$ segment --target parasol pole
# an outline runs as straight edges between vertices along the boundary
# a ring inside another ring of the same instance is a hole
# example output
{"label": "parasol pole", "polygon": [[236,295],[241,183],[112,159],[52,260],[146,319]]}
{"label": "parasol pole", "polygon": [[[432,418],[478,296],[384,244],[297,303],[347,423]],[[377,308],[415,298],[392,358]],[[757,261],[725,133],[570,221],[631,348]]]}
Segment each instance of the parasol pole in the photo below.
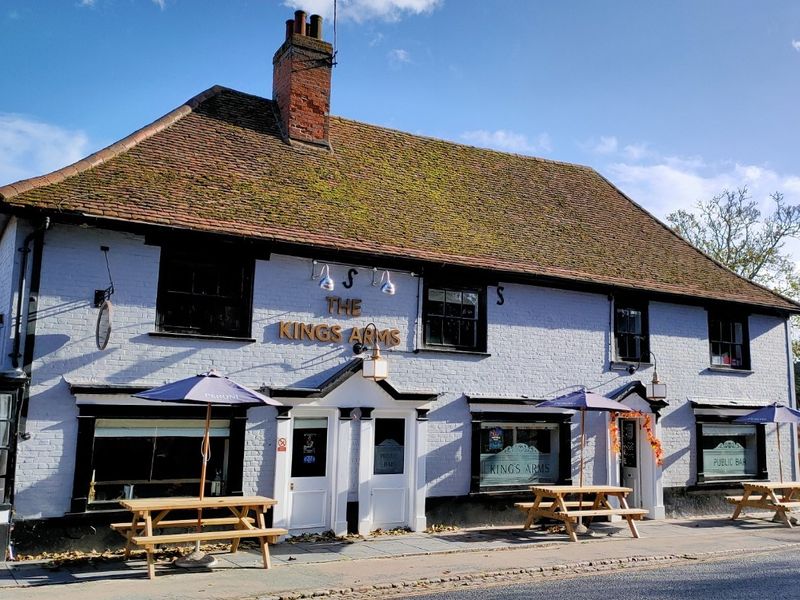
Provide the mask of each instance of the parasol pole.
{"label": "parasol pole", "polygon": [[778,458],[779,466],[780,482],[783,483],[782,462],[782,455],[780,437],[780,423],[776,422],[777,441],[778,449]]}
{"label": "parasol pole", "polygon": [[[581,429],[580,442],[581,446],[580,451],[579,480],[579,486],[583,488],[584,453],[585,441],[585,430],[584,426],[585,414],[585,410],[580,410],[581,418],[580,423]],[[582,516],[578,520],[578,528],[582,531],[586,531],[583,529]],[[582,503],[583,495],[582,491],[579,495],[579,510],[582,510]]]}
{"label": "parasol pole", "polygon": [[[199,497],[201,501],[204,499],[204,492],[206,476],[207,464],[210,458],[210,439],[209,441],[210,430],[211,410],[212,406],[210,402],[207,405],[204,434],[202,445],[202,460],[200,480]],[[198,533],[202,531],[202,508],[198,508],[197,525],[196,529]],[[200,540],[196,540],[195,551],[200,553]]]}
{"label": "parasol pole", "polygon": [[584,453],[585,438],[584,427],[584,423],[585,411],[581,409],[581,419],[580,423],[581,427],[581,433],[580,440],[581,444],[580,453],[579,483],[580,487],[584,486],[583,485]]}

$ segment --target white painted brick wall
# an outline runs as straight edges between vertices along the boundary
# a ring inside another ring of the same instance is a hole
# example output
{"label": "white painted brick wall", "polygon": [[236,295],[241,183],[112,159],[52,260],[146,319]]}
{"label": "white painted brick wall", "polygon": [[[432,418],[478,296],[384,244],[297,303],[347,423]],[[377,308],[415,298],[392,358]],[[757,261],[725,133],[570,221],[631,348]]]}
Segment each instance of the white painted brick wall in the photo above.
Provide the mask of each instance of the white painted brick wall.
{"label": "white painted brick wall", "polygon": [[[57,225],[46,236],[29,424],[31,439],[20,445],[16,506],[20,517],[59,516],[68,509],[72,483],[77,409],[65,382],[158,385],[215,367],[248,386],[315,386],[353,357],[349,344],[299,342],[278,339],[278,320],[341,324],[345,330],[373,321],[381,328],[399,328],[403,344],[388,352],[392,384],[404,391],[433,391],[442,393],[430,411],[427,469],[430,496],[462,495],[469,491],[471,434],[470,415],[464,395],[552,397],[580,383],[604,393],[634,379],[649,380],[653,370],[643,370],[634,377],[609,371],[609,302],[605,295],[505,284],[505,305],[497,306],[495,288],[488,290],[488,357],[430,352],[414,353],[419,281],[408,274],[393,273],[398,293],[390,298],[371,285],[371,270],[361,268],[351,291],[343,288],[347,267],[333,265],[330,271],[337,285],[334,295],[363,299],[363,317],[328,316],[324,293],[310,277],[310,260],[280,256],[256,263],[252,343],[164,338],[147,335],[154,330],[159,248],[146,245],[139,235]],[[782,320],[758,315],[750,321],[753,375],[708,374],[707,314],[700,308],[653,302],[650,306],[651,348],[658,358],[661,378],[669,384],[670,404],[662,421],[666,461],[664,486],[694,482],[693,417],[685,402],[689,396],[748,397],[760,402],[787,401],[787,367]],[[275,445],[274,408],[251,409],[246,438],[244,492],[272,494]],[[108,287],[106,268],[100,245],[107,245],[115,289],[114,331],[107,350],[100,352],[94,346],[95,309],[91,305],[93,290]],[[605,450],[593,464],[594,446],[606,448],[605,416],[587,417],[586,481],[605,482]],[[578,455],[577,424],[573,426],[573,472],[577,474]],[[768,440],[771,462],[776,459]]]}

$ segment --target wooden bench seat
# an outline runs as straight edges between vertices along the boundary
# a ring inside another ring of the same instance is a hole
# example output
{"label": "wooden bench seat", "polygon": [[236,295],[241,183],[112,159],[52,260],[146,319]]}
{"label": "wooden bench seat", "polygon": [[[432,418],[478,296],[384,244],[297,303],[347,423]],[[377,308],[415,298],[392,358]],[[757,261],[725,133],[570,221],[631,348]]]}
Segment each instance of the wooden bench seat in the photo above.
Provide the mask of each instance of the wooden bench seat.
{"label": "wooden bench seat", "polygon": [[[197,518],[191,519],[182,519],[162,520],[152,525],[154,529],[174,527],[190,527],[197,524]],[[235,525],[242,520],[236,517],[225,517],[223,518],[202,518],[202,526],[225,525]],[[121,532],[129,530],[132,526],[132,522],[122,522],[118,523],[112,523],[110,526],[112,530]],[[145,521],[139,521],[136,526],[137,529],[144,529],[145,525]],[[248,523],[252,524],[256,521],[251,517],[244,518]]]}
{"label": "wooden bench seat", "polygon": [[597,509],[575,510],[570,510],[568,514],[571,517],[584,517],[607,516],[630,516],[634,518],[639,518],[649,514],[648,510],[636,508],[622,508],[618,509]]}
{"label": "wooden bench seat", "polygon": [[744,496],[726,496],[725,501],[732,504],[737,504],[742,501],[743,497]]}
{"label": "wooden bench seat", "polygon": [[[567,508],[586,506],[590,506],[593,504],[593,500],[586,500],[582,502],[576,501],[565,501],[564,503]],[[520,510],[529,510],[534,508],[535,502],[518,502],[513,505]],[[548,500],[541,503],[538,508],[548,508],[557,506],[556,502]]]}
{"label": "wooden bench seat", "polygon": [[175,534],[162,534],[150,536],[135,536],[131,538],[132,542],[138,545],[151,545],[200,541],[223,540],[239,538],[256,537],[264,537],[273,543],[281,536],[289,534],[286,529],[278,528],[256,528],[249,529],[214,531],[190,532]]}

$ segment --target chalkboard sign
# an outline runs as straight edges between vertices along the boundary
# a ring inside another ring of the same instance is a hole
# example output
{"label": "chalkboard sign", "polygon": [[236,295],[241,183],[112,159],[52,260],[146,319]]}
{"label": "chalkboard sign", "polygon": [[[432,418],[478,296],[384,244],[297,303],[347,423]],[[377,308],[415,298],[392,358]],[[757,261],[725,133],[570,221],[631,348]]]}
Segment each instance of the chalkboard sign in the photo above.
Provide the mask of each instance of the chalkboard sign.
{"label": "chalkboard sign", "polygon": [[636,432],[637,422],[632,420],[622,420],[622,458],[623,466],[633,468],[637,467],[637,445]]}

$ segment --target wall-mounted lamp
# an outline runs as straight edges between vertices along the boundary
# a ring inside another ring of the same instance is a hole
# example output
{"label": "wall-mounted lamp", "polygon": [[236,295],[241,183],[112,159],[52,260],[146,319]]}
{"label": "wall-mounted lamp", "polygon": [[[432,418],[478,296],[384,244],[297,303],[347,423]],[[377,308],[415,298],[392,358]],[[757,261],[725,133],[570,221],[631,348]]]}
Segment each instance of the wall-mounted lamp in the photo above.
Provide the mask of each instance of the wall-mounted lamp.
{"label": "wall-mounted lamp", "polygon": [[[378,330],[374,323],[369,323],[362,331],[363,340],[367,338],[367,332],[371,326],[374,337],[372,347],[372,355],[364,360],[362,366],[362,374],[364,378],[368,378],[376,381],[385,380],[388,376],[388,362],[385,358],[381,356],[378,340]],[[368,344],[361,342],[353,345],[353,352],[358,355],[369,349]]]}
{"label": "wall-mounted lamp", "polygon": [[387,269],[381,277],[382,284],[380,288],[381,292],[388,295],[395,295],[396,291],[395,284],[391,281],[389,272]]}
{"label": "wall-mounted lamp", "polygon": [[324,275],[321,280],[319,284],[320,288],[326,291],[333,291],[335,287],[335,283],[330,276],[330,270],[327,264],[322,268],[321,275],[324,271]]}
{"label": "wall-mounted lamp", "polygon": [[[657,371],[657,358],[652,352],[648,352],[648,357],[652,357],[654,362],[654,369],[651,382],[646,384],[646,396],[648,399],[655,400],[665,399],[667,396],[667,388],[666,384],[660,381]],[[641,363],[641,360],[635,367],[632,365],[628,367],[628,373],[632,375],[637,371]]]}
{"label": "wall-mounted lamp", "polygon": [[316,266],[319,262],[313,259],[312,264],[311,280],[315,280],[321,276],[319,287],[325,291],[333,291],[335,288],[335,283],[331,277],[329,265],[325,264],[320,270],[319,273],[316,273]]}

